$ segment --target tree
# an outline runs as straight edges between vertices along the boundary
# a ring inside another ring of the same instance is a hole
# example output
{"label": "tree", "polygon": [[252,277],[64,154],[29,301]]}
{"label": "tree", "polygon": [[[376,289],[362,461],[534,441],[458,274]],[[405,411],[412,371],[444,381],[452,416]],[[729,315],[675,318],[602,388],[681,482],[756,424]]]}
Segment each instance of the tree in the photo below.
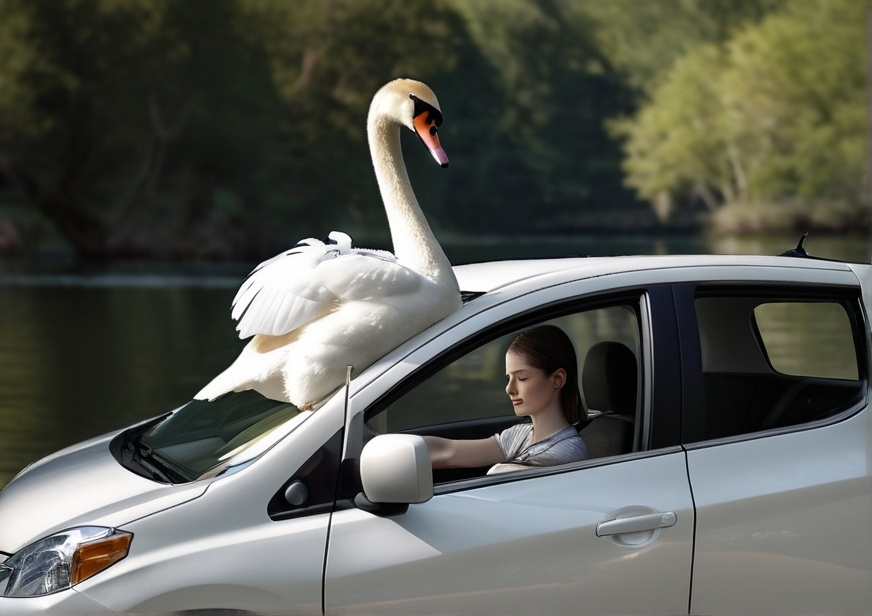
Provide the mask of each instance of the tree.
{"label": "tree", "polygon": [[297,2],[251,0],[244,7],[259,22],[254,32],[268,56],[273,83],[285,109],[279,133],[283,144],[276,155],[281,177],[273,176],[268,191],[272,203],[269,216],[271,224],[298,233],[300,228],[321,229],[325,235],[334,226],[371,235],[373,229],[386,227],[366,142],[365,121],[368,105],[376,89],[392,78],[409,77],[427,80],[451,72],[456,64],[457,25],[455,16],[445,2],[411,3],[394,0],[304,0]]}
{"label": "tree", "polygon": [[774,199],[786,196],[815,199],[833,199],[857,205],[861,197],[865,155],[866,75],[865,62],[865,5],[857,0],[808,0],[789,5],[783,13],[774,15],[736,37],[729,45],[730,64],[721,81],[722,98],[727,108],[732,136],[747,174],[750,197],[755,200]]}
{"label": "tree", "polygon": [[777,10],[784,4],[786,0],[658,0],[654,2],[640,2],[636,0],[611,0],[607,2],[588,2],[580,4],[580,9],[592,22],[593,37],[602,54],[643,96],[652,92],[671,72],[677,61],[699,46],[709,44],[717,46],[724,44],[738,31]]}
{"label": "tree", "polygon": [[[17,24],[7,44],[16,52],[0,59],[0,74],[19,86],[17,110],[24,101],[30,102],[23,122],[14,114],[0,118],[0,161],[5,176],[22,197],[52,222],[77,253],[93,259],[130,251],[145,254],[172,251],[175,238],[188,234],[204,214],[219,176],[232,181],[252,170],[260,158],[250,150],[268,141],[276,111],[262,57],[237,34],[247,23],[232,0],[176,2],[163,1],[63,0],[35,3],[11,0],[0,5],[0,22]],[[178,241],[181,246],[196,247],[197,241]],[[237,117],[254,118],[242,126]]]}
{"label": "tree", "polygon": [[731,160],[723,106],[718,89],[718,74],[723,70],[724,58],[720,49],[712,45],[703,45],[681,58],[652,94],[651,102],[643,107],[634,118],[612,121],[612,130],[625,140],[627,182],[643,197],[655,203],[660,219],[669,219],[675,197],[698,197],[710,210],[741,192],[742,186],[730,165]]}
{"label": "tree", "polygon": [[278,226],[314,226],[345,217],[368,219],[370,210],[360,205],[377,197],[363,131],[368,98],[385,80],[405,74],[433,74],[433,57],[441,58],[443,70],[451,69],[451,15],[442,3],[415,4],[387,1],[311,0],[291,3],[266,0],[59,0],[52,2],[9,1],[0,4],[0,21],[7,53],[0,60],[0,84],[9,85],[1,96],[0,170],[21,199],[40,211],[80,255],[90,258],[130,255],[176,257],[261,255],[268,234]]}
{"label": "tree", "polygon": [[[0,5],[0,169],[6,203],[12,186],[16,201],[41,212],[79,254],[93,259],[126,256],[175,257],[260,257],[300,237],[342,228],[367,241],[386,228],[367,150],[364,119],[371,94],[388,79],[407,75],[425,80],[442,96],[446,122],[441,132],[454,164],[446,173],[434,173],[425,153],[412,144],[405,154],[417,190],[434,226],[469,234],[492,231],[517,233],[567,231],[591,224],[586,215],[640,207],[634,195],[622,182],[620,147],[603,126],[603,117],[625,115],[667,77],[663,71],[649,81],[643,75],[661,60],[666,67],[693,45],[675,41],[721,40],[778,0],[736,0],[734,11],[722,0],[663,0],[663,4],[614,0],[626,14],[609,15],[607,3],[579,3],[573,0],[436,0],[422,4],[393,0],[55,0],[48,2],[5,0]],[[626,53],[619,41],[657,51],[654,65]],[[681,179],[707,198],[699,169]],[[728,190],[723,185],[709,190],[715,200]],[[648,34],[650,22],[663,25],[663,33]]]}
{"label": "tree", "polygon": [[625,138],[627,179],[645,198],[687,203],[699,197],[711,208],[726,203],[781,201],[827,202],[839,209],[840,223],[855,216],[860,199],[865,158],[865,6],[856,0],[802,0],[785,5],[784,9],[738,31],[725,44],[694,47],[686,53],[651,91],[650,99],[634,117],[615,123],[616,131]]}
{"label": "tree", "polygon": [[[636,204],[632,195],[621,186],[620,152],[603,127],[603,117],[630,109],[627,93],[591,40],[590,21],[577,2],[566,0],[494,0],[471,2],[457,0],[452,3],[461,18],[471,44],[461,53],[461,64],[470,68],[466,84],[452,87],[455,94],[459,88],[466,112],[461,114],[459,132],[465,144],[465,168],[454,172],[452,196],[445,205],[465,231],[516,233],[572,230],[583,213]],[[469,73],[478,77],[469,82]]]}

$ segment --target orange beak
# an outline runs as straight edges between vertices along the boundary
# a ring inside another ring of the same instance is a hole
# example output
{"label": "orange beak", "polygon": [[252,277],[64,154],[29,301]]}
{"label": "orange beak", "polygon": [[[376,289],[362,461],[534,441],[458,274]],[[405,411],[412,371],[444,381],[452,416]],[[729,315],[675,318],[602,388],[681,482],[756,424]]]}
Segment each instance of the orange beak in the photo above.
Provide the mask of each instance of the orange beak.
{"label": "orange beak", "polygon": [[441,147],[438,136],[436,119],[434,114],[428,111],[424,111],[416,116],[413,120],[414,127],[416,132],[437,163],[444,168],[448,167],[449,163],[447,155]]}

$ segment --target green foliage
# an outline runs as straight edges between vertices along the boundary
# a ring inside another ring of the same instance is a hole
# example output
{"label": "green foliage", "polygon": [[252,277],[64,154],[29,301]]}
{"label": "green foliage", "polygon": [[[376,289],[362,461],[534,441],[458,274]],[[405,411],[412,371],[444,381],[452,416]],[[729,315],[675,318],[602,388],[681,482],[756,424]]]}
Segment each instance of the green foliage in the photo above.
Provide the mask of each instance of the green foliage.
{"label": "green foliage", "polygon": [[594,23],[593,34],[599,48],[612,65],[625,75],[628,82],[645,93],[651,92],[671,72],[674,65],[679,59],[705,44],[721,45],[742,29],[781,7],[786,0],[659,0],[648,2],[633,0],[611,0],[604,2],[584,2],[581,9]]}
{"label": "green foliage", "polygon": [[38,133],[40,128],[37,119],[32,113],[33,97],[34,92],[25,82],[25,76],[29,69],[39,62],[36,50],[26,39],[28,24],[27,15],[20,11],[14,11],[12,3],[0,4],[0,64],[0,118],[4,119],[0,125],[0,137],[7,141],[13,136],[10,128],[14,127],[16,133],[23,135],[33,135]]}
{"label": "green foliage", "polygon": [[246,22],[231,0],[176,2],[172,1],[62,0],[40,3],[10,0],[2,4],[3,17],[22,23],[17,44],[29,61],[19,70],[7,60],[0,60],[0,75],[14,77],[30,101],[27,123],[5,115],[0,120],[1,149],[5,175],[20,194],[51,220],[79,253],[94,257],[121,251],[151,253],[160,244],[164,253],[173,250],[171,234],[188,231],[211,205],[211,194],[219,177],[232,185],[257,168],[263,146],[269,143],[280,109],[258,49],[250,47],[236,32]]}
{"label": "green foliage", "polygon": [[258,23],[250,32],[263,46],[275,90],[284,105],[279,133],[281,145],[275,154],[282,176],[271,181],[273,191],[282,194],[274,209],[275,221],[295,239],[301,234],[325,233],[334,227],[384,227],[384,214],[378,206],[379,199],[366,144],[365,121],[368,104],[375,91],[388,80],[403,76],[422,78],[455,68],[455,18],[443,2],[409,4],[395,0],[306,0],[294,3],[269,0],[252,0],[243,5]]}
{"label": "green foliage", "polygon": [[720,84],[731,127],[731,132],[748,179],[749,197],[754,200],[775,199],[787,194],[808,198],[836,199],[860,204],[865,161],[866,73],[866,5],[858,0],[807,0],[791,4],[784,13],[775,15],[735,38],[729,45],[731,63]]}
{"label": "green foliage", "polygon": [[462,17],[470,42],[460,62],[475,68],[476,82],[460,85],[464,107],[459,119],[463,124],[459,133],[451,133],[453,143],[468,143],[457,179],[452,182],[452,196],[447,206],[463,231],[517,233],[544,231],[572,231],[580,214],[635,202],[621,186],[619,151],[604,129],[603,118],[630,108],[625,89],[606,67],[603,57],[592,44],[587,17],[572,0],[497,0],[469,2],[454,0],[453,5]]}
{"label": "green foliage", "polygon": [[371,95],[387,80],[405,75],[427,81],[440,96],[446,119],[441,135],[453,166],[440,172],[410,134],[405,136],[406,160],[420,199],[436,228],[462,234],[564,232],[590,227],[597,213],[638,212],[637,195],[658,205],[665,218],[670,207],[702,202],[709,208],[752,200],[828,200],[839,217],[857,207],[864,153],[865,0],[682,0],[586,2],[571,0],[293,0],[0,0],[0,197],[39,212],[80,255],[95,258],[124,256],[236,258],[261,256],[299,238],[341,228],[363,238],[384,237],[385,225],[365,140],[365,115]]}
{"label": "green foliage", "polygon": [[[266,245],[341,228],[371,236],[385,227],[365,140],[365,110],[374,91],[389,79],[407,75],[428,81],[441,96],[446,119],[442,138],[454,164],[441,173],[411,139],[405,156],[427,213],[436,226],[470,234],[491,230],[522,233],[573,220],[578,211],[634,201],[621,184],[619,151],[602,126],[605,114],[629,110],[629,97],[591,42],[588,16],[572,0],[438,0],[422,4],[391,0],[64,0],[46,1],[4,0],[0,5],[2,39],[0,115],[0,160],[7,185],[50,220],[81,255],[233,256],[272,249]],[[544,207],[550,216],[530,217],[532,206]]]}
{"label": "green foliage", "polygon": [[[731,195],[732,179],[723,107],[717,88],[717,76],[724,63],[723,53],[716,47],[706,44],[680,59],[655,91],[650,104],[643,107],[635,118],[613,121],[612,126],[615,133],[626,139],[626,168],[628,181],[644,198],[653,200],[676,193],[698,196],[711,208],[716,204],[708,188],[719,189],[722,195]],[[658,212],[664,219],[669,213],[668,205],[663,203],[664,210]]]}
{"label": "green foliage", "polygon": [[650,99],[634,116],[613,123],[614,132],[625,139],[627,181],[645,198],[689,204],[699,199],[711,208],[726,203],[785,201],[798,218],[809,219],[797,205],[808,201],[828,204],[827,212],[860,218],[865,156],[866,78],[866,4],[858,0],[795,0],[758,22],[736,30],[726,41],[689,48],[651,90]]}

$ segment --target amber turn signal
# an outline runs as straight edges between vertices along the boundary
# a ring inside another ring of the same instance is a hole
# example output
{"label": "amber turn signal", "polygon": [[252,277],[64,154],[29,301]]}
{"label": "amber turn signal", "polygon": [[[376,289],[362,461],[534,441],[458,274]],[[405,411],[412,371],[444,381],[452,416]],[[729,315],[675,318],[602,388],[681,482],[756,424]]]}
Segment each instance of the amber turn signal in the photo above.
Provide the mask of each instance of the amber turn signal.
{"label": "amber turn signal", "polygon": [[133,534],[117,531],[113,535],[80,545],[73,556],[71,571],[71,585],[75,585],[104,570],[127,556]]}

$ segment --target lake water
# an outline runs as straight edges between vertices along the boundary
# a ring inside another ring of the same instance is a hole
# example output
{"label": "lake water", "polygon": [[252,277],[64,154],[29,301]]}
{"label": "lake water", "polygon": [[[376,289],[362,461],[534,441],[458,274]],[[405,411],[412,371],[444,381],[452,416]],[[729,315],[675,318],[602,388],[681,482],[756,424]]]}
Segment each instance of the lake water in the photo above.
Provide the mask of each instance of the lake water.
{"label": "lake water", "polygon": [[[66,446],[162,413],[183,404],[238,355],[244,344],[238,339],[229,315],[230,301],[251,265],[189,268],[122,268],[82,271],[48,267],[36,273],[32,266],[0,261],[0,488],[27,464]],[[668,237],[654,240],[638,238],[574,238],[543,243],[537,240],[485,240],[445,246],[453,263],[533,256],[704,253],[741,254],[774,254],[795,245],[796,238],[706,241]],[[815,256],[864,262],[869,261],[869,243],[866,238],[824,238],[810,238],[805,245]]]}

